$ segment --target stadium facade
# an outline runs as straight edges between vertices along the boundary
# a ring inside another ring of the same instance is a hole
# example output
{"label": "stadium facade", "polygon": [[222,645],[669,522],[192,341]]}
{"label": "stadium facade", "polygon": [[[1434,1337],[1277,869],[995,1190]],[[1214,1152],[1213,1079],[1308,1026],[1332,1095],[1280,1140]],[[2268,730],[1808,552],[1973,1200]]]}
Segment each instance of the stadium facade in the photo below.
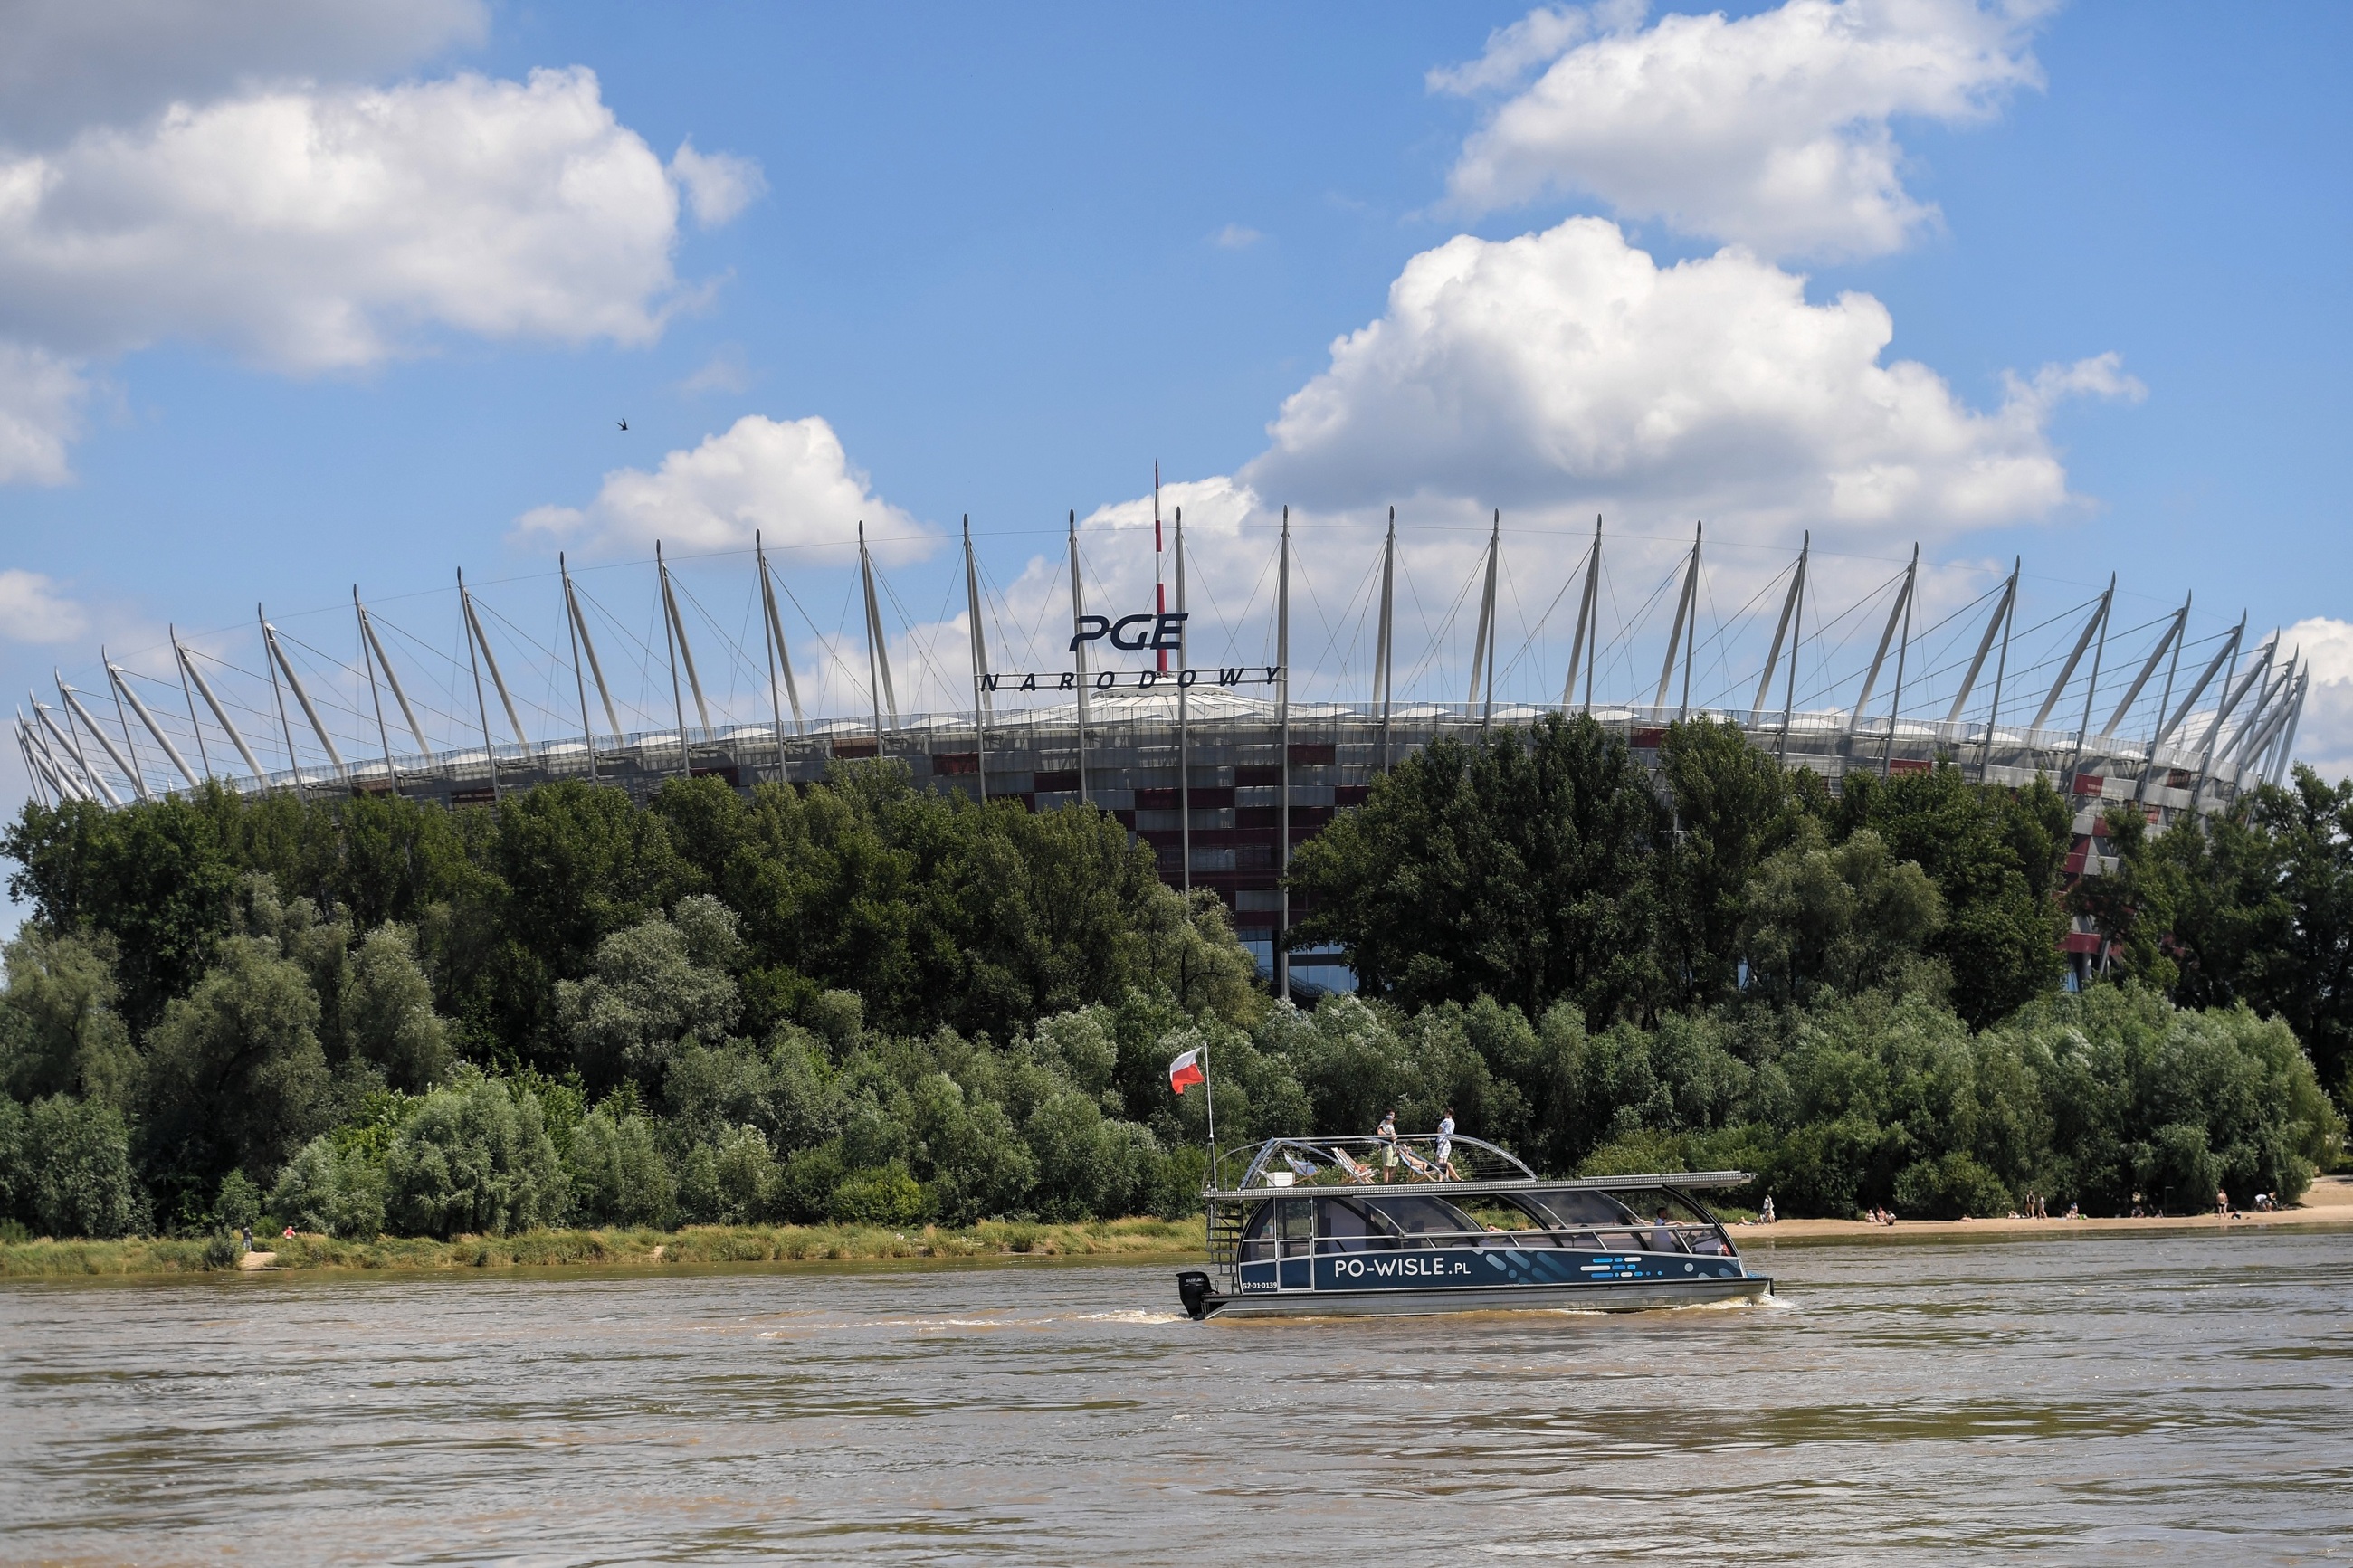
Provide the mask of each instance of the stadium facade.
{"label": "stadium facade", "polygon": [[[897,713],[871,557],[859,545],[868,669],[866,712],[818,718],[802,710],[768,558],[754,548],[768,684],[765,721],[713,723],[667,562],[654,562],[676,723],[658,730],[624,729],[571,576],[562,577],[569,669],[581,721],[573,733],[529,737],[474,599],[459,578],[459,607],[479,727],[472,744],[432,746],[368,610],[353,597],[360,659],[345,710],[379,743],[348,758],[274,626],[259,621],[269,704],[224,700],[219,668],[174,636],[170,646],[185,718],[139,694],[162,683],[103,658],[103,700],[58,679],[58,701],[18,711],[17,742],[38,793],[115,806],[216,779],[240,792],[292,791],[313,800],[385,792],[459,807],[564,778],[610,784],[640,799],[676,777],[719,777],[740,790],[775,780],[806,786],[843,761],[894,760],[923,788],[1042,810],[1085,802],[1113,814],[1154,852],[1164,881],[1216,891],[1276,983],[1305,994],[1354,984],[1337,952],[1285,951],[1282,935],[1306,910],[1282,881],[1291,850],[1366,795],[1381,773],[1444,735],[1466,740],[1523,729],[1546,712],[1586,713],[1620,736],[1654,775],[1666,727],[1691,716],[1729,721],[1787,766],[1811,768],[1836,792],[1855,773],[1902,776],[1950,762],[1974,779],[2013,786],[2049,777],[2075,807],[2069,876],[2105,871],[2104,814],[2136,806],[2154,824],[2221,811],[2259,783],[2284,775],[2310,676],[2274,639],[2248,649],[2244,624],[2191,646],[2187,601],[2118,658],[2109,638],[2114,584],[2031,667],[2012,663],[2021,574],[1995,585],[1958,682],[1923,703],[1915,646],[1920,560],[1891,582],[1883,627],[1852,701],[1817,711],[1797,707],[1796,666],[1808,613],[1808,552],[1793,561],[1751,704],[1694,706],[1690,697],[1704,554],[1696,538],[1684,563],[1656,685],[1625,701],[1595,693],[1601,648],[1599,531],[1588,557],[1558,701],[1496,700],[1500,530],[1487,540],[1466,701],[1398,700],[1392,691],[1395,526],[1379,558],[1378,631],[1366,701],[1295,700],[1289,660],[1292,544],[1287,524],[1279,544],[1271,664],[1196,666],[1190,662],[1179,526],[1172,611],[1164,583],[1150,611],[1114,620],[1087,612],[1073,525],[1068,668],[1009,673],[991,667],[969,534],[965,541],[973,703],[958,712]],[[289,767],[264,766],[247,732],[257,716],[274,722]],[[2077,968],[2097,961],[2099,938],[2079,930],[2065,940]]]}

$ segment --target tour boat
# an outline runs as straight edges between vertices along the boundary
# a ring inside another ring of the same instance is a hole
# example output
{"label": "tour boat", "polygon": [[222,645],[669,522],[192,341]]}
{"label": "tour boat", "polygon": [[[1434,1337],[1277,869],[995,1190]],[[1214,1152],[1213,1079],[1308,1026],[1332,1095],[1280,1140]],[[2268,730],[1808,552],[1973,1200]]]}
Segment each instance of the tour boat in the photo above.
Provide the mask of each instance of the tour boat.
{"label": "tour boat", "polygon": [[[1394,1315],[1503,1310],[1636,1310],[1753,1299],[1771,1294],[1771,1278],[1747,1270],[1727,1230],[1694,1194],[1747,1184],[1749,1173],[1732,1172],[1541,1179],[1510,1153],[1475,1138],[1271,1139],[1214,1162],[1205,1196],[1210,1268],[1179,1273],[1179,1296],[1189,1317]],[[1220,1185],[1224,1172],[1239,1163],[1243,1174],[1230,1188]]]}

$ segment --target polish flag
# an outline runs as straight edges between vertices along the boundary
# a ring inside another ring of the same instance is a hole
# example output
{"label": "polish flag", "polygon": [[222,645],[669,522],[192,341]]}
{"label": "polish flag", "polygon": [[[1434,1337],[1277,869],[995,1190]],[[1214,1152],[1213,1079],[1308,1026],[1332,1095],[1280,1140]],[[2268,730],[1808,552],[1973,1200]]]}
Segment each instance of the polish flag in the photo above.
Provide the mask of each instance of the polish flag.
{"label": "polish flag", "polygon": [[1187,1088],[1205,1081],[1205,1073],[1199,1060],[1202,1052],[1197,1047],[1177,1057],[1169,1064],[1168,1072],[1170,1086],[1173,1091],[1181,1096]]}

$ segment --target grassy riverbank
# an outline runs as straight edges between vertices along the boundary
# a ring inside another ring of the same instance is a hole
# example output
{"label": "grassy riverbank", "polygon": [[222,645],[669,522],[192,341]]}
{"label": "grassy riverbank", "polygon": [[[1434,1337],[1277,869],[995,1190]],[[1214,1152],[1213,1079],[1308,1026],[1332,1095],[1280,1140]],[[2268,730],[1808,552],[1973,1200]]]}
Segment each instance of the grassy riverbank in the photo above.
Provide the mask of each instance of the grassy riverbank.
{"label": "grassy riverbank", "polygon": [[1178,1256],[1201,1251],[1200,1224],[1138,1218],[1069,1225],[987,1222],[962,1230],[844,1226],[699,1226],[672,1231],[620,1228],[540,1230],[504,1237],[468,1237],[448,1240],[383,1237],[368,1244],[309,1235],[259,1243],[269,1249],[234,1262],[205,1239],[140,1238],[109,1241],[37,1240],[0,1246],[0,1279],[186,1274],[260,1268],[271,1270],[434,1270],[586,1266],[657,1268],[766,1261],[854,1261],[1044,1257]]}

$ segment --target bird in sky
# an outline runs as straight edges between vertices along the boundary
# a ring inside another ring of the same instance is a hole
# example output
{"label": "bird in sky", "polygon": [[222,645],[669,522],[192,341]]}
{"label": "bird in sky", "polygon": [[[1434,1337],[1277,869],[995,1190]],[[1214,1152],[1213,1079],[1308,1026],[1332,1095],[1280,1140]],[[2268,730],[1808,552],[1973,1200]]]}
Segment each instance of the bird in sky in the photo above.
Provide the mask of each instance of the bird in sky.
{"label": "bird in sky", "polygon": [[617,426],[620,430],[624,432],[628,431],[629,427],[627,418],[623,418],[617,421]]}

